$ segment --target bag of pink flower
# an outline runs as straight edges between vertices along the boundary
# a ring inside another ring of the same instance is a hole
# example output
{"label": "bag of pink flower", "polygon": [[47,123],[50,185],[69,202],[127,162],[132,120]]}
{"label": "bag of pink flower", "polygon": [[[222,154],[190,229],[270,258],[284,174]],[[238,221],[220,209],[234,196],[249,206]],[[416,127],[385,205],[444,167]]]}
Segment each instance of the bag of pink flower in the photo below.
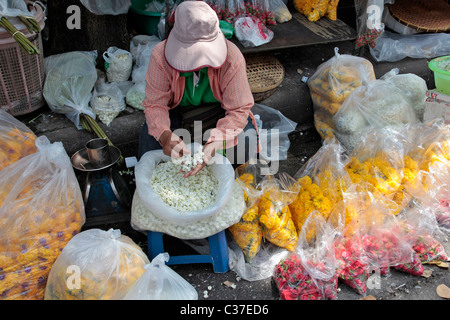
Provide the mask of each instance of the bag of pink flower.
{"label": "bag of pink flower", "polygon": [[336,261],[333,243],[334,239],[339,233],[339,228],[335,228],[332,224],[326,222],[322,215],[318,212],[314,211],[307,218],[300,234],[297,246],[293,252],[289,254],[286,258],[279,262],[274,271],[274,279],[280,294],[282,300],[318,300],[337,299],[337,288],[338,280],[336,272]]}

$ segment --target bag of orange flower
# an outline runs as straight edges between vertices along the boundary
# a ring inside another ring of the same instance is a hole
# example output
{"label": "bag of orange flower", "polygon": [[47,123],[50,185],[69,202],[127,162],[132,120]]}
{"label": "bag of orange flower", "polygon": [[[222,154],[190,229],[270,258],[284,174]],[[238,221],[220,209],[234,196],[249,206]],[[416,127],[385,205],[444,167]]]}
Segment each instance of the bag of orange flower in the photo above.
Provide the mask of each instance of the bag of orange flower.
{"label": "bag of orange flower", "polygon": [[257,188],[258,183],[261,181],[261,176],[259,171],[261,168],[261,164],[259,163],[252,164],[248,162],[247,163],[240,165],[235,171],[236,180],[243,190],[246,203],[246,209],[239,222],[229,227],[229,230],[232,235],[235,242],[242,250],[246,262],[250,263],[258,252],[260,248],[263,235],[262,228],[259,222],[259,209],[258,204],[261,193]]}
{"label": "bag of orange flower", "polygon": [[301,231],[304,222],[311,212],[316,211],[320,212],[326,221],[334,205],[341,201],[344,193],[351,183],[350,177],[345,169],[346,157],[344,153],[345,151],[335,138],[327,138],[323,143],[322,147],[300,168],[294,176],[300,188],[297,197],[289,206],[297,232]]}
{"label": "bag of orange flower", "polygon": [[338,48],[335,48],[335,55],[325,62],[318,66],[316,71],[307,82],[313,103],[315,127],[323,139],[334,136],[334,124],[332,120],[335,113],[339,110],[349,94],[363,83],[371,80],[375,80],[375,75],[373,67],[369,60],[361,57],[338,53]]}
{"label": "bag of orange flower", "polygon": [[294,178],[286,173],[282,172],[275,175],[266,175],[260,184],[261,194],[258,205],[259,209],[259,220],[262,226],[263,232],[263,236],[270,242],[278,246],[292,251],[295,247],[298,237],[297,231],[292,220],[289,204],[294,201],[299,191],[299,187],[295,182]]}
{"label": "bag of orange flower", "polygon": [[45,287],[48,275],[53,264],[69,240],[80,231],[85,219],[84,205],[80,188],[69,158],[61,142],[50,143],[44,135],[36,139],[37,152],[23,158],[0,171],[0,299],[43,299]]}
{"label": "bag of orange flower", "polygon": [[36,150],[34,133],[24,124],[8,113],[0,109],[0,170],[1,170],[10,164],[15,162],[23,157],[35,152]]}
{"label": "bag of orange flower", "polygon": [[150,263],[148,257],[136,243],[127,236],[121,234],[120,229],[110,229],[106,231],[94,228],[83,231],[71,239],[53,265],[48,280],[45,292],[45,300],[115,300],[122,299],[129,291],[135,282],[145,271],[144,266]]}

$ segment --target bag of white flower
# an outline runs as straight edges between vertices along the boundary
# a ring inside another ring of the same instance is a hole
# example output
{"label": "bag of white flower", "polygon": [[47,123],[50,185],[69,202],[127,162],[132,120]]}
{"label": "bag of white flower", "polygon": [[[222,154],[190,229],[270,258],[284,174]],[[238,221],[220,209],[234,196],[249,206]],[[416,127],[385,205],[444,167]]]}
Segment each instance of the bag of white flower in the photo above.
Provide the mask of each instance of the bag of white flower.
{"label": "bag of white flower", "polygon": [[402,91],[391,83],[380,79],[367,82],[357,88],[350,93],[339,110],[335,114],[332,119],[334,130],[334,134],[342,145],[350,152],[360,143],[365,132],[371,129],[380,129],[386,127],[400,128],[407,124],[417,123],[418,121],[415,111],[409,100]]}
{"label": "bag of white flower", "polygon": [[133,61],[131,53],[128,51],[112,46],[107,49],[108,50],[103,53],[103,57],[105,61],[105,69],[108,82],[116,82],[127,81],[131,75],[132,69],[132,65]]}
{"label": "bag of white flower", "polygon": [[[216,154],[211,163],[194,176],[184,178],[184,173],[179,171],[190,161],[186,160],[184,165],[163,154],[162,150],[148,151],[142,156],[135,169],[136,187],[132,208],[132,223],[139,229],[164,232],[185,239],[192,239],[203,238],[214,234],[228,227],[239,220],[245,209],[245,202],[243,192],[235,180],[233,167],[226,157]],[[195,160],[202,148],[197,143],[187,146],[193,150],[193,156],[191,162]]]}
{"label": "bag of white flower", "polygon": [[99,229],[89,229],[78,234],[69,241],[53,265],[49,275],[45,291],[45,300],[118,300],[124,298],[133,285],[146,271],[144,267],[150,263],[148,257],[136,243],[127,236],[123,235],[119,229],[110,229],[106,231]]}
{"label": "bag of white flower", "polygon": [[375,75],[373,67],[369,60],[360,57],[338,53],[338,48],[335,48],[335,55],[330,59],[319,66],[314,74],[308,79],[307,84],[310,90],[314,111],[314,120],[315,126],[322,139],[331,138],[334,136],[334,126],[332,120],[333,115],[340,109],[343,103],[350,93],[365,82],[375,80]]}
{"label": "bag of white flower", "polygon": [[95,119],[95,114],[89,105],[93,89],[98,76],[95,64],[97,56],[97,51],[88,51],[90,52],[80,51],[69,52],[50,56],[45,59],[45,66],[46,78],[43,90],[44,97],[50,109],[54,112],[64,114],[75,124],[78,129],[82,129],[79,118],[80,114],[85,114],[90,116]]}
{"label": "bag of white flower", "polygon": [[0,110],[0,170],[28,155],[36,152],[35,137],[34,133],[24,124],[6,111]]}
{"label": "bag of white flower", "polygon": [[425,108],[425,102],[427,98],[426,92],[428,91],[427,85],[424,79],[416,75],[411,73],[403,74],[399,74],[399,68],[395,68],[390,71],[380,78],[392,84],[400,90],[405,96],[415,112],[418,120],[422,122]]}
{"label": "bag of white flower", "polygon": [[92,97],[90,101],[90,105],[95,113],[98,117],[105,125],[109,126],[113,120],[117,117],[119,113],[125,109],[126,105],[124,96],[117,83],[110,83],[104,82],[97,86],[94,90]]}
{"label": "bag of white flower", "polygon": [[154,258],[151,263],[144,266],[145,272],[132,286],[123,299],[124,300],[198,300],[198,294],[194,287],[176,272],[166,265],[169,260],[169,253],[161,253]]}
{"label": "bag of white flower", "polygon": [[43,299],[47,279],[53,264],[69,240],[80,231],[85,219],[84,205],[81,192],[69,158],[66,153],[61,142],[50,143],[44,135],[36,139],[37,151],[19,160],[0,171],[0,299],[39,299]]}

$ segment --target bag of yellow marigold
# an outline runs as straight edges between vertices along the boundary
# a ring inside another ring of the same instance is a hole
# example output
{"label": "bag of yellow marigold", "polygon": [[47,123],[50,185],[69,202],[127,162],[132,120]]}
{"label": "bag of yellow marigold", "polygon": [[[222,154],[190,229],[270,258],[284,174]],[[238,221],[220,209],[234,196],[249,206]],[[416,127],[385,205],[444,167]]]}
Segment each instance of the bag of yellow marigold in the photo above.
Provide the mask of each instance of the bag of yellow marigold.
{"label": "bag of yellow marigold", "polygon": [[85,219],[84,206],[81,192],[69,158],[61,142],[50,143],[44,135],[36,139],[37,152],[27,156],[19,160],[0,171],[0,299],[43,299],[47,278],[53,264],[69,240],[80,231]]}
{"label": "bag of yellow marigold", "polygon": [[258,252],[261,245],[263,235],[262,228],[259,222],[259,210],[258,205],[261,192],[257,189],[257,185],[260,180],[259,170],[260,166],[257,164],[251,164],[248,162],[235,169],[236,180],[244,192],[244,196],[246,204],[246,209],[239,222],[229,227],[229,230],[232,235],[235,242],[242,250],[246,262],[250,263]]}
{"label": "bag of yellow marigold", "polygon": [[369,60],[361,57],[338,53],[338,48],[335,48],[335,55],[325,62],[318,66],[317,70],[307,81],[313,103],[315,127],[323,139],[334,136],[334,125],[332,120],[334,115],[341,107],[343,103],[352,91],[367,81],[375,80],[375,75],[373,67]]}
{"label": "bag of yellow marigold", "polygon": [[0,170],[22,158],[36,151],[35,138],[36,138],[33,132],[24,124],[8,113],[0,109]]}
{"label": "bag of yellow marigold", "polygon": [[333,207],[343,199],[343,194],[352,182],[345,168],[346,160],[345,151],[335,138],[331,139],[327,138],[319,150],[300,169],[294,176],[300,188],[296,199],[289,205],[294,223],[298,232],[300,232],[304,222],[311,212],[316,211],[320,212],[326,220],[329,216]]}
{"label": "bag of yellow marigold", "polygon": [[294,8],[298,11],[306,16],[309,21],[314,22],[325,16],[332,20],[337,20],[337,7],[339,0],[293,0]]}
{"label": "bag of yellow marigold", "polygon": [[300,189],[292,176],[283,172],[276,175],[267,175],[260,184],[261,194],[259,202],[259,219],[262,226],[264,237],[270,242],[280,247],[285,248],[291,251],[294,249],[298,239],[298,235],[294,224],[292,220],[289,204],[294,201]]}
{"label": "bag of yellow marigold", "polygon": [[120,229],[110,229],[106,231],[99,229],[89,229],[78,234],[69,241],[54,264],[50,272],[45,292],[45,300],[116,300],[124,298],[135,282],[139,278],[144,274],[146,265],[150,263],[148,257],[136,243],[127,236],[121,234]]}

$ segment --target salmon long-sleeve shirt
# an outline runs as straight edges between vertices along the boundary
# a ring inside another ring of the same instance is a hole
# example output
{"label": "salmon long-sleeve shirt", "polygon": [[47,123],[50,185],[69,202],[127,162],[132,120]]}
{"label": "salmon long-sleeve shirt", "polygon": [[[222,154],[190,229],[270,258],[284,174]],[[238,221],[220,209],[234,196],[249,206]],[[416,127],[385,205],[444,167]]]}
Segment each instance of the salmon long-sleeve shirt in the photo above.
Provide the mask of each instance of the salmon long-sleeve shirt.
{"label": "salmon long-sleeve shirt", "polygon": [[[257,128],[255,119],[251,111],[254,101],[247,77],[245,59],[237,46],[227,40],[227,59],[219,69],[208,68],[208,77],[213,95],[220,103],[225,112],[225,116],[217,121],[216,128],[212,129],[208,142],[216,140],[227,141],[227,148],[237,145],[237,136],[247,124],[249,115],[256,129]],[[142,103],[148,127],[148,133],[153,136],[159,141],[161,134],[166,130],[170,130],[169,110],[178,106],[182,99],[185,88],[185,77],[180,77],[180,72],[172,68],[167,62],[164,55],[165,42],[165,39],[154,47],[146,76],[146,87],[145,91],[146,97]]]}

